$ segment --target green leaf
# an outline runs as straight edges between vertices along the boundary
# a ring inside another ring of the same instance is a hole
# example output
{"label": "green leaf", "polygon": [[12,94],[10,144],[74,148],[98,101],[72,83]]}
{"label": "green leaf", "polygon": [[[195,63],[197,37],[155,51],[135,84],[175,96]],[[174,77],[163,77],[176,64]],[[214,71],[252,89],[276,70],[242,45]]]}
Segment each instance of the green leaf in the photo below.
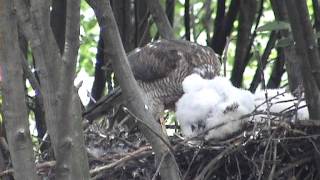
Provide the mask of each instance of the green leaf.
{"label": "green leaf", "polygon": [[293,41],[292,37],[288,37],[290,38],[283,38],[277,41],[277,42],[275,46],[276,47],[283,47],[281,48],[292,46],[294,43],[294,39]]}
{"label": "green leaf", "polygon": [[284,30],[289,30],[290,28],[290,24],[286,22],[282,21],[271,21],[273,22],[269,22],[264,25],[261,26],[257,28],[257,30],[258,32],[267,31]]}
{"label": "green leaf", "polygon": [[316,32],[315,37],[315,38],[319,39],[317,38],[320,38],[320,32]]}

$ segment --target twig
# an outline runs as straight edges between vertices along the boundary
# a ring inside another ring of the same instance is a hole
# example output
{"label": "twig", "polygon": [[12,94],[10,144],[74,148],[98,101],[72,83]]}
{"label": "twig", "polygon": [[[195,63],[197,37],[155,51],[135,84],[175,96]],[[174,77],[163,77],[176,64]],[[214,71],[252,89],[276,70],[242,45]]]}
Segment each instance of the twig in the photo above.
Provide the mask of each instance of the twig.
{"label": "twig", "polygon": [[168,142],[158,133],[153,129],[145,122],[141,119],[139,118],[132,112],[128,109],[127,108],[123,108],[123,110],[129,114],[143,125],[145,126],[153,133],[167,146],[173,156],[174,152],[174,150]]}
{"label": "twig", "polygon": [[187,176],[193,163],[195,159],[198,155],[201,149],[201,145],[199,149],[197,149],[197,150],[194,154],[192,159],[189,165],[188,166],[188,167],[184,175],[183,174],[183,179],[186,179]]}
{"label": "twig", "polygon": [[[237,168],[239,175],[239,180],[241,180],[241,170],[239,165],[239,161],[236,155],[235,157]],[[237,177],[237,179],[238,179],[238,178]]]}
{"label": "twig", "polygon": [[224,77],[226,77],[226,68],[227,58],[228,54],[227,56],[229,46],[231,41],[231,39],[228,35],[228,37],[226,37],[226,42],[225,47],[224,49],[222,58],[224,70]]}
{"label": "twig", "polygon": [[162,163],[168,154],[169,153],[164,153],[166,154],[163,154],[157,168],[155,173],[154,174],[152,178],[152,180],[156,180],[157,175],[159,174],[160,168],[162,164]]}
{"label": "twig", "polygon": [[[36,167],[37,171],[41,171],[43,169],[51,168],[55,166],[56,165],[56,161],[45,161],[47,162],[40,163],[36,165]],[[11,169],[8,169],[4,171],[0,172],[0,177],[5,176],[11,174],[15,173],[14,172],[13,168],[9,168]]]}
{"label": "twig", "polygon": [[258,180],[260,180],[262,177],[265,165],[266,157],[266,155],[268,151],[270,144],[271,141],[272,143],[272,139],[274,135],[274,132],[269,138],[266,146],[265,149],[263,156],[263,159],[261,168],[259,172],[259,175]]}
{"label": "twig", "polygon": [[279,176],[287,171],[291,169],[296,168],[296,167],[308,162],[311,160],[312,160],[313,157],[311,156],[307,156],[309,157],[306,157],[302,159],[296,161],[292,163],[288,164],[283,168],[278,170],[276,174],[274,175],[274,179],[278,179]]}
{"label": "twig", "polygon": [[273,164],[268,178],[269,180],[273,180],[274,175],[276,168],[277,153],[277,143],[278,142],[274,141],[274,145],[273,160]]}
{"label": "twig", "polygon": [[124,157],[116,161],[106,165],[99,167],[96,168],[92,170],[90,170],[90,174],[91,176],[102,171],[104,171],[112,168],[118,166],[118,165],[127,161],[129,161],[135,158],[140,155],[144,154],[145,153],[150,153],[152,149],[151,146],[145,146],[131,153],[130,153]]}
{"label": "twig", "polygon": [[210,170],[214,169],[214,168],[219,161],[228,154],[229,154],[237,150],[243,146],[237,146],[240,144],[233,144],[228,147],[223,151],[219,154],[206,165],[200,173],[195,179],[196,180],[201,180],[207,175]]}

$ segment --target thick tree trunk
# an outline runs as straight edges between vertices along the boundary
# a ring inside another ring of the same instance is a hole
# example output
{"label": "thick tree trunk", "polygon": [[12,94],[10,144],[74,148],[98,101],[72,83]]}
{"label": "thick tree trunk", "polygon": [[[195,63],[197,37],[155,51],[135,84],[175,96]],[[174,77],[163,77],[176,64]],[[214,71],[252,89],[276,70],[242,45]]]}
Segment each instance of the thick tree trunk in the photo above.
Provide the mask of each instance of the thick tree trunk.
{"label": "thick tree trunk", "polygon": [[316,48],[316,44],[310,20],[306,3],[304,0],[285,0],[288,11],[290,23],[292,28],[292,32],[294,39],[296,43],[296,49],[297,55],[301,58],[299,63],[301,68],[304,88],[305,88],[305,92],[306,100],[311,120],[312,119],[320,119],[320,93],[319,88],[320,78],[319,74],[320,68],[320,61],[318,52],[318,48]]}
{"label": "thick tree trunk", "polygon": [[257,4],[256,0],[247,0],[245,1],[241,1],[240,6],[239,22],[236,49],[234,64],[231,76],[231,81],[235,87],[241,87],[243,78],[243,74],[245,70],[246,65],[250,58],[248,55],[250,51],[252,43],[251,42],[255,36],[251,34],[251,31],[255,18],[257,8]]}
{"label": "thick tree trunk", "polygon": [[73,85],[76,69],[77,58],[79,46],[80,26],[80,1],[76,0],[68,0],[67,3],[66,26],[65,43],[64,53],[62,59],[63,64],[60,77],[57,95],[58,99],[58,112],[59,114],[57,124],[59,130],[56,135],[58,140],[56,149],[57,171],[58,171],[56,179],[89,179],[89,172],[88,161],[84,144],[84,138],[82,129],[81,106]]}
{"label": "thick tree trunk", "polygon": [[14,0],[19,20],[19,24],[22,28],[25,36],[30,42],[39,74],[41,89],[44,99],[45,118],[49,134],[52,142],[56,160],[57,160],[56,173],[57,179],[89,179],[87,155],[85,151],[81,119],[72,115],[74,109],[80,108],[80,104],[72,98],[75,95],[73,91],[73,80],[75,73],[77,53],[79,46],[79,32],[80,10],[80,2],[76,1],[67,1],[66,40],[63,56],[61,55],[50,25],[50,1],[35,0],[31,0],[31,5],[30,9],[26,2],[21,0]]}
{"label": "thick tree trunk", "polygon": [[18,33],[16,17],[13,8],[13,3],[9,0],[0,0],[0,15],[0,55],[3,79],[3,109],[6,133],[8,141],[11,158],[14,170],[14,176],[16,180],[35,180],[40,178],[36,175],[35,160],[33,154],[33,148],[29,130],[27,108],[25,102],[25,98],[24,83],[22,75],[22,67],[21,62],[22,54],[19,47]]}
{"label": "thick tree trunk", "polygon": [[[174,157],[170,152],[168,145],[168,140],[161,127],[152,116],[145,98],[143,95],[134,78],[125,54],[121,41],[114,17],[113,16],[109,1],[99,0],[86,0],[94,10],[98,20],[100,27],[109,27],[103,30],[103,35],[106,48],[110,54],[110,57],[112,61],[112,65],[116,75],[118,78],[122,92],[128,100],[128,107],[137,117],[143,121],[139,126],[141,130],[151,144],[159,161],[163,157],[163,162],[159,165],[160,161],[157,163],[160,167],[160,174],[163,179],[174,180],[180,179],[179,170],[174,158]],[[162,140],[149,129],[152,128],[156,133],[162,137]],[[144,124],[150,128],[147,128],[143,125]]]}
{"label": "thick tree trunk", "polygon": [[[279,49],[283,49],[283,54],[282,58],[283,58],[288,76],[289,86],[291,92],[292,92],[297,89],[301,84],[302,86],[302,76],[301,69],[299,64],[300,60],[301,57],[297,56],[295,48],[292,46],[287,46],[289,47],[284,47]],[[283,21],[288,21],[288,14],[286,6],[284,1],[272,0],[271,1],[271,5],[275,15],[276,20]],[[289,38],[290,34],[289,34],[288,30],[281,30],[280,33],[281,37],[285,38]]]}

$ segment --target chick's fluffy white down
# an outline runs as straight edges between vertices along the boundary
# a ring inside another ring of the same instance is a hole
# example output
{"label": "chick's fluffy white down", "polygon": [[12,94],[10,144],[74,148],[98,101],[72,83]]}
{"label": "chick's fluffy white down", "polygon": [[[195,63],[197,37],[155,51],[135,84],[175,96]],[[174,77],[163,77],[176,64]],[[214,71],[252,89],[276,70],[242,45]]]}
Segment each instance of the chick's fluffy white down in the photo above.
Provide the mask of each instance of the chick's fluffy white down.
{"label": "chick's fluffy white down", "polygon": [[291,112],[297,112],[296,117],[301,120],[310,118],[304,101],[298,101],[292,94],[288,93],[283,89],[278,89],[263,91],[259,91],[255,94],[245,90],[234,87],[228,79],[224,77],[216,77],[210,81],[202,78],[196,74],[192,74],[183,80],[183,89],[185,93],[176,104],[176,117],[180,124],[183,135],[187,138],[204,135],[205,139],[224,139],[230,135],[242,129],[243,122],[250,120],[257,122],[263,122],[268,117],[263,113],[252,117],[244,116],[251,113],[255,110],[262,112],[266,112],[266,110],[273,113],[282,113],[285,111],[293,110],[298,108],[299,110]]}
{"label": "chick's fluffy white down", "polygon": [[229,80],[223,77],[217,77],[212,80],[208,80],[202,79],[198,74],[192,74],[183,81],[183,86],[185,93],[177,103],[176,106],[177,107],[176,116],[181,126],[182,132],[185,137],[189,138],[200,134],[206,132],[205,139],[209,139],[213,138],[217,139],[221,139],[241,129],[242,123],[240,117],[253,111],[254,107],[254,97],[250,92],[233,87]]}

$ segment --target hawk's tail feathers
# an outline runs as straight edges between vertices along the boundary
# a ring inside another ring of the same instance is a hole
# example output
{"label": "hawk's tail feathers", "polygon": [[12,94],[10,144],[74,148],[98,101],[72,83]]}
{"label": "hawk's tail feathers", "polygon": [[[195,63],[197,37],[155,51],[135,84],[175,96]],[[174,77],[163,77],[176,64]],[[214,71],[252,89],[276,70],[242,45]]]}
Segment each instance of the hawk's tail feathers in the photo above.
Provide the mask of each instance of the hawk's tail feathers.
{"label": "hawk's tail feathers", "polygon": [[82,115],[84,118],[89,120],[89,122],[91,122],[96,119],[106,114],[112,110],[114,106],[121,104],[123,100],[122,93],[120,87],[116,87],[116,88],[96,102],[95,104],[87,108],[83,114]]}

